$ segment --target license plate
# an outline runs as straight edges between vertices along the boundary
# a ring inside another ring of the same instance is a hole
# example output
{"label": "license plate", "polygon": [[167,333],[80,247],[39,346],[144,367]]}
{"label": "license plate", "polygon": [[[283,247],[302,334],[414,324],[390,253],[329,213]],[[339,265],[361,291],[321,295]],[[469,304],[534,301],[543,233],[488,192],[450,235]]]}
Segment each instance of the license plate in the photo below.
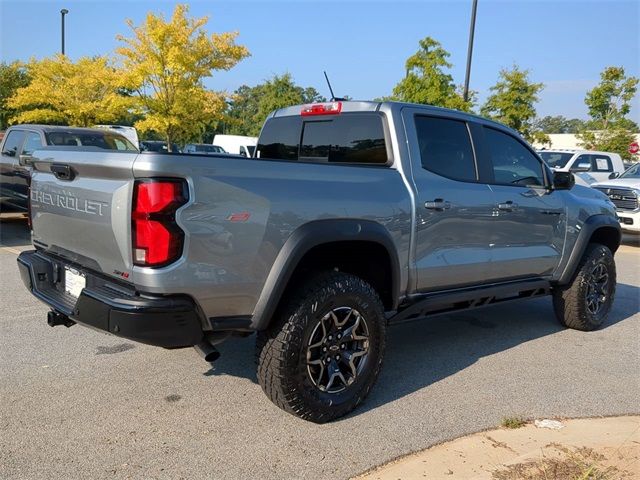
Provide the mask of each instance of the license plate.
{"label": "license plate", "polygon": [[82,274],[76,270],[72,269],[68,267],[65,267],[65,292],[76,298],[78,298],[80,294],[86,285],[86,277]]}

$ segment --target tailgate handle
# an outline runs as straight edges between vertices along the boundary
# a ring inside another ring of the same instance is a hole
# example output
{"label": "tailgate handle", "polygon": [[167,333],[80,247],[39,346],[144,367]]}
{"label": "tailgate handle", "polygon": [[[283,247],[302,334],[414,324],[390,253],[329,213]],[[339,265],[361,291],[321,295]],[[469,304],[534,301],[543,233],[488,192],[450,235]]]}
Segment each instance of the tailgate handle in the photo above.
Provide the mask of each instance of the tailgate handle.
{"label": "tailgate handle", "polygon": [[75,176],[75,172],[69,165],[61,164],[52,164],[50,169],[57,179],[69,181],[73,180]]}

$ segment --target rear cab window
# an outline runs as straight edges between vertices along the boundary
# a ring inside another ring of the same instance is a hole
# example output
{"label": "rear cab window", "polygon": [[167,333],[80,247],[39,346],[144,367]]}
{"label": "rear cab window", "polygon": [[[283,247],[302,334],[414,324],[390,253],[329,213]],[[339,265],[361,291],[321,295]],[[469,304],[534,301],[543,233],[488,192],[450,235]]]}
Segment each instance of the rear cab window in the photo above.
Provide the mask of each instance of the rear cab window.
{"label": "rear cab window", "polygon": [[260,136],[256,154],[256,158],[309,162],[378,165],[386,165],[389,161],[383,115],[375,112],[361,113],[357,112],[313,118],[299,116],[276,117],[268,120]]}

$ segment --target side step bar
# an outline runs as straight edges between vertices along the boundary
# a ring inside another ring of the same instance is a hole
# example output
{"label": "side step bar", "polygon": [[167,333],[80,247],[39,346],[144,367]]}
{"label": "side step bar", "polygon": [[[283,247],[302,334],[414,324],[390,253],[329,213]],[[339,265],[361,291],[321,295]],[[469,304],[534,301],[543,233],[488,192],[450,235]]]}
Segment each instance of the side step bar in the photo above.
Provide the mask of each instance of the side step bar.
{"label": "side step bar", "polygon": [[536,279],[504,284],[490,285],[479,288],[430,293],[421,296],[387,320],[392,324],[414,320],[431,315],[446,313],[462,310],[478,308],[509,301],[525,299],[549,295],[551,291],[550,283],[546,280]]}

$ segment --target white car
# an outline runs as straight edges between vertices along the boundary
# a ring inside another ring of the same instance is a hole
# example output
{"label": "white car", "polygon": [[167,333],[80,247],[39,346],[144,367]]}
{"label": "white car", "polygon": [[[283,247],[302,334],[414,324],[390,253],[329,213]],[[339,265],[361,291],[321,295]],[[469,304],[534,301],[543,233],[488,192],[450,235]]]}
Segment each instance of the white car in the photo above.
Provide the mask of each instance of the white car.
{"label": "white car", "polygon": [[212,143],[212,144],[223,148],[226,152],[247,157],[253,157],[257,142],[257,137],[254,137],[235,135],[216,134]]}
{"label": "white car", "polygon": [[625,172],[618,178],[592,184],[591,187],[599,190],[606,194],[615,205],[622,229],[629,232],[640,233],[640,164],[636,164]]}
{"label": "white car", "polygon": [[589,178],[597,182],[605,181],[616,176],[615,174],[621,175],[625,170],[624,164],[620,155],[614,153],[585,150],[542,150],[537,152],[543,160],[553,169],[557,171],[568,171],[587,174]]}
{"label": "white car", "polygon": [[135,128],[130,126],[116,125],[95,125],[94,128],[98,128],[110,130],[123,136],[133,143],[136,148],[140,148],[139,138],[137,132]]}

